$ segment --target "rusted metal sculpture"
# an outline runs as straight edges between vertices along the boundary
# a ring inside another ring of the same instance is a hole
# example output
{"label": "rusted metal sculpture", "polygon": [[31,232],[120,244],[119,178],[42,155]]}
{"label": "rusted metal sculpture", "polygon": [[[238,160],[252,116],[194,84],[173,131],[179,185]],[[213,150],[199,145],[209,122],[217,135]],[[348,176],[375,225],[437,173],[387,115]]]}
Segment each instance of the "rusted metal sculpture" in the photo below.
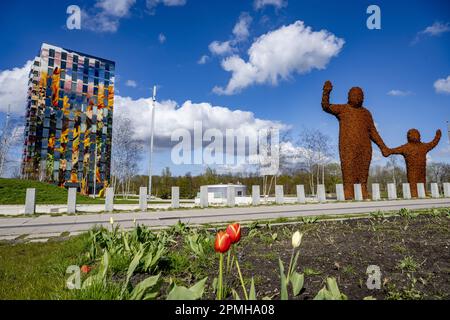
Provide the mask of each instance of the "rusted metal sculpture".
{"label": "rusted metal sculpture", "polygon": [[402,155],[405,159],[407,171],[407,178],[410,185],[411,195],[413,197],[418,197],[417,183],[422,183],[426,186],[426,154],[430,151],[439,143],[441,136],[441,130],[437,130],[435,137],[430,143],[422,143],[420,133],[417,129],[410,129],[407,134],[407,143],[399,147],[391,149],[387,149],[387,155],[396,154]]}
{"label": "rusted metal sculpture", "polygon": [[361,184],[361,187],[364,199],[368,199],[367,181],[372,154],[372,148],[371,141],[378,145],[385,156],[387,148],[377,131],[371,114],[367,109],[363,107],[364,95],[363,90],[358,87],[351,88],[348,94],[348,104],[330,104],[329,99],[330,93],[333,88],[330,81],[326,81],[323,88],[322,107],[324,111],[333,115],[338,119],[340,128],[339,139],[339,149],[344,188],[345,199],[349,200],[354,198],[354,184]]}

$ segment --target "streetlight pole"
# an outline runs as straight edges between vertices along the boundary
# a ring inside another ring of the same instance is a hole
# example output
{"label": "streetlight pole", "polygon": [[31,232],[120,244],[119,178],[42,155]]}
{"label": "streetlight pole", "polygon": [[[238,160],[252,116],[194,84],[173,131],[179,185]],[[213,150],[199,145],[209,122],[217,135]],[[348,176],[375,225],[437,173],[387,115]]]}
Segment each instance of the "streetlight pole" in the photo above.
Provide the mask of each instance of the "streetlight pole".
{"label": "streetlight pole", "polygon": [[152,165],[153,151],[154,131],[155,114],[156,100],[156,86],[153,87],[152,106],[152,110],[151,131],[151,138],[150,147],[149,168],[149,196],[148,200],[150,201],[151,200],[152,188]]}

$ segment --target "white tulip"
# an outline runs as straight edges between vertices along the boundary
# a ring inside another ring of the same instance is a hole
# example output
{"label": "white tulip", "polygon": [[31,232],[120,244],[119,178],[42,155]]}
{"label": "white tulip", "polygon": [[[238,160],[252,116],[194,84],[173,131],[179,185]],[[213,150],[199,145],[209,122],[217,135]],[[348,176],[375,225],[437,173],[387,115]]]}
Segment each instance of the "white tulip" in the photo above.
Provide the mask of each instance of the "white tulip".
{"label": "white tulip", "polygon": [[114,220],[113,217],[110,217],[110,224],[113,225],[114,224]]}
{"label": "white tulip", "polygon": [[293,248],[298,248],[300,246],[303,235],[303,234],[298,231],[297,231],[293,234],[292,239],[292,244]]}

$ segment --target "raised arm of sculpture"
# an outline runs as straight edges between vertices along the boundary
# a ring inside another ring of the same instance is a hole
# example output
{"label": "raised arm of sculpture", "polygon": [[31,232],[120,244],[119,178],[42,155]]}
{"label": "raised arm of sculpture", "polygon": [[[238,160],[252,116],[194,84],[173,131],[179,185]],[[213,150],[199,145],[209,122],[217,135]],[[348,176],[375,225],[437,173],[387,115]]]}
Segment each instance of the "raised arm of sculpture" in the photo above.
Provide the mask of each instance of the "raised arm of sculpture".
{"label": "raised arm of sculpture", "polygon": [[345,105],[331,104],[329,103],[330,94],[333,88],[332,84],[330,81],[326,81],[323,88],[322,103],[323,112],[324,111],[333,115],[337,116],[342,112],[345,107]]}
{"label": "raised arm of sculpture", "polygon": [[439,143],[441,136],[442,135],[441,130],[437,130],[436,133],[435,138],[430,142],[425,144],[427,149],[427,152],[431,150]]}

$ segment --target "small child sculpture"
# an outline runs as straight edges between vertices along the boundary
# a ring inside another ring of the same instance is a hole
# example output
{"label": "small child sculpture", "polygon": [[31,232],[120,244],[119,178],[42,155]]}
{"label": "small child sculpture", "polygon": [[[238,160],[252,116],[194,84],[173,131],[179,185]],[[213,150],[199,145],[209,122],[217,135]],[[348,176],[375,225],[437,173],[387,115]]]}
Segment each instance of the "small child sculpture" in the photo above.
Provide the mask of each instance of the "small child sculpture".
{"label": "small child sculpture", "polygon": [[439,143],[441,136],[441,130],[437,130],[435,138],[430,143],[422,143],[420,133],[417,129],[410,129],[407,134],[408,143],[396,148],[390,149],[388,147],[386,156],[393,154],[401,154],[405,159],[407,171],[407,178],[410,185],[411,196],[417,198],[418,194],[417,189],[417,184],[420,183],[426,184],[426,154],[430,151]]}

